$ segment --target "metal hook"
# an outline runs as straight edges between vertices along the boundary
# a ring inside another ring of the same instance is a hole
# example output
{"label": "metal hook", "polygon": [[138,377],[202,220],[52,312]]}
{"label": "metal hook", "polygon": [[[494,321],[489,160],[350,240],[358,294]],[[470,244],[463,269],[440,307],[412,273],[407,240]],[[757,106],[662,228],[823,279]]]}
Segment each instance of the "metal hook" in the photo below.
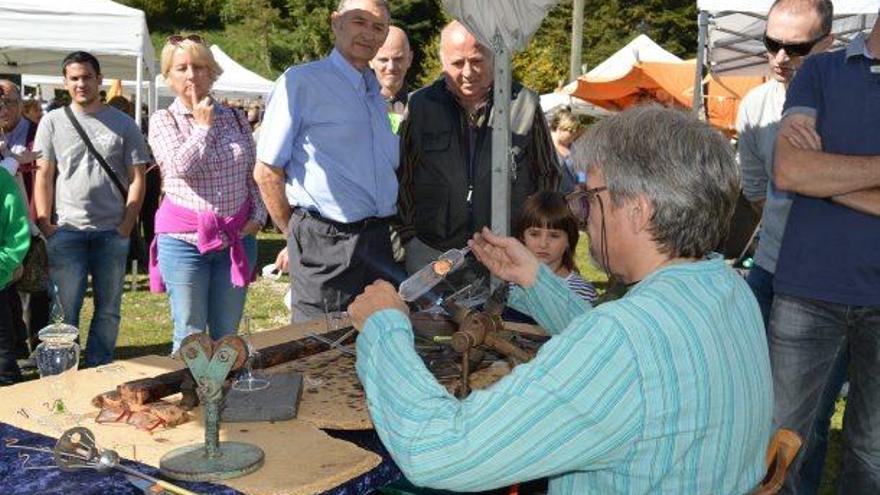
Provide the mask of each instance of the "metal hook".
{"label": "metal hook", "polygon": [[18,455],[18,457],[22,462],[21,466],[22,470],[45,470],[58,469],[58,467],[54,465],[38,466],[33,466],[29,465],[31,459],[31,455],[27,453],[21,452]]}
{"label": "metal hook", "polygon": [[[18,445],[19,439],[15,438],[5,438],[4,441],[5,448],[32,451],[52,455],[53,453],[52,449],[28,446],[22,445]],[[54,469],[58,466],[29,466],[32,456],[25,452],[18,452],[18,458],[22,460],[22,469],[26,470],[47,469]]]}

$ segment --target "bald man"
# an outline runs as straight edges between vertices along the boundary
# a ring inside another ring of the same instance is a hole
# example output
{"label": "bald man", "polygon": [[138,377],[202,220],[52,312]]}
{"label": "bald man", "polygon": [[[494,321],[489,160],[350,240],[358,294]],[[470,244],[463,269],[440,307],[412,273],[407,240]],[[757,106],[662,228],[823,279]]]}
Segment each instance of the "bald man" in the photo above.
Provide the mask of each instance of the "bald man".
{"label": "bald man", "polygon": [[[410,98],[407,118],[401,129],[402,143],[398,208],[401,221],[401,237],[406,246],[406,269],[412,274],[447,249],[462,247],[473,234],[491,223],[491,180],[493,53],[479,42],[462,24],[454,20],[442,30],[440,53],[443,75],[433,83],[413,93]],[[511,191],[511,220],[516,219],[527,196],[541,190],[556,190],[559,180],[559,170],[548,127],[540,108],[538,95],[514,81],[511,88],[511,149],[516,166]]]}
{"label": "bald man", "polygon": [[[405,89],[405,76],[412,63],[413,55],[406,33],[398,27],[390,26],[387,38],[374,57],[369,63],[381,85],[381,93],[388,104],[390,114],[402,115],[407,103],[408,95]],[[392,117],[392,125],[396,133],[397,127]]]}

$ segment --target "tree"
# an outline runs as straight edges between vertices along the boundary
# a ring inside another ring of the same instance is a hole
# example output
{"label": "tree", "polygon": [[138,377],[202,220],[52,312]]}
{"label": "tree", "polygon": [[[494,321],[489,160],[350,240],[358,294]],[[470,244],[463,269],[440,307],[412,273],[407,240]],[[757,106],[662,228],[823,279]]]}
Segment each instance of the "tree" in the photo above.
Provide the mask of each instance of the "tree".
{"label": "tree", "polygon": [[221,16],[225,24],[238,23],[245,31],[250,32],[257,46],[257,55],[266,70],[270,73],[274,71],[271,55],[272,36],[281,22],[280,11],[271,4],[270,0],[228,0],[221,13]]}
{"label": "tree", "polygon": [[[329,19],[331,13],[337,6],[339,0],[119,0],[127,5],[144,10],[157,48],[162,48],[166,34],[199,31],[208,41],[221,45],[227,53],[245,66],[268,77],[275,77],[288,66],[324,57],[331,51],[333,42]],[[669,51],[684,58],[692,57],[696,46],[696,6],[692,0],[591,0],[586,3],[583,50],[585,62],[590,66],[598,64],[641,32],[647,34]],[[562,0],[549,14],[527,48],[513,59],[514,75],[526,85],[540,92],[552,91],[561,80],[567,79],[570,53],[572,0]],[[395,0],[390,3],[393,23],[407,32],[414,52],[414,62],[407,76],[409,87],[415,88],[433,81],[439,73],[439,31],[448,20],[438,0]]]}
{"label": "tree", "polygon": [[[190,30],[209,28],[217,28],[221,26],[220,14],[227,0],[116,0],[123,4],[144,11],[150,28],[165,31]],[[185,23],[180,22],[185,19]]]}

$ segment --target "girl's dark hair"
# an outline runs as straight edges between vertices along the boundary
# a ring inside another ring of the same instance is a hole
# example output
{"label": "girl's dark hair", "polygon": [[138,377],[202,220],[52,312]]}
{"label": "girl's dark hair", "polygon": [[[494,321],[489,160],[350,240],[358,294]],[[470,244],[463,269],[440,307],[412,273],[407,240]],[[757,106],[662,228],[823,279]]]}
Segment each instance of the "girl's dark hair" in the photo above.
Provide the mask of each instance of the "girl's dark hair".
{"label": "girl's dark hair", "polygon": [[523,242],[526,229],[534,227],[539,228],[561,230],[566,233],[569,245],[562,258],[562,266],[571,271],[578,271],[574,261],[574,251],[578,243],[579,237],[578,222],[571,211],[563,194],[558,192],[542,191],[529,196],[526,200],[515,228],[515,236]]}

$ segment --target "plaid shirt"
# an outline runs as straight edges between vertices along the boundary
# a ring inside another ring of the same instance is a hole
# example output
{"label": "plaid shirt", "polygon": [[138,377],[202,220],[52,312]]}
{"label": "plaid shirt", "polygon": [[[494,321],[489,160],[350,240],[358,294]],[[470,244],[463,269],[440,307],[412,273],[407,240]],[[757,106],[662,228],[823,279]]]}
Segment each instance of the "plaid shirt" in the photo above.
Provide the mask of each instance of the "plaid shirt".
{"label": "plaid shirt", "polygon": [[[234,215],[245,201],[252,201],[253,207],[250,219],[262,224],[265,220],[267,213],[252,175],[255,162],[255,145],[245,117],[234,110],[219,104],[215,104],[213,125],[207,129],[195,125],[191,112],[177,98],[167,110],[154,113],[150,121],[149,143],[161,171],[166,198],[175,204],[196,211],[210,210],[222,217]],[[191,243],[196,243],[196,233],[172,236]]]}

